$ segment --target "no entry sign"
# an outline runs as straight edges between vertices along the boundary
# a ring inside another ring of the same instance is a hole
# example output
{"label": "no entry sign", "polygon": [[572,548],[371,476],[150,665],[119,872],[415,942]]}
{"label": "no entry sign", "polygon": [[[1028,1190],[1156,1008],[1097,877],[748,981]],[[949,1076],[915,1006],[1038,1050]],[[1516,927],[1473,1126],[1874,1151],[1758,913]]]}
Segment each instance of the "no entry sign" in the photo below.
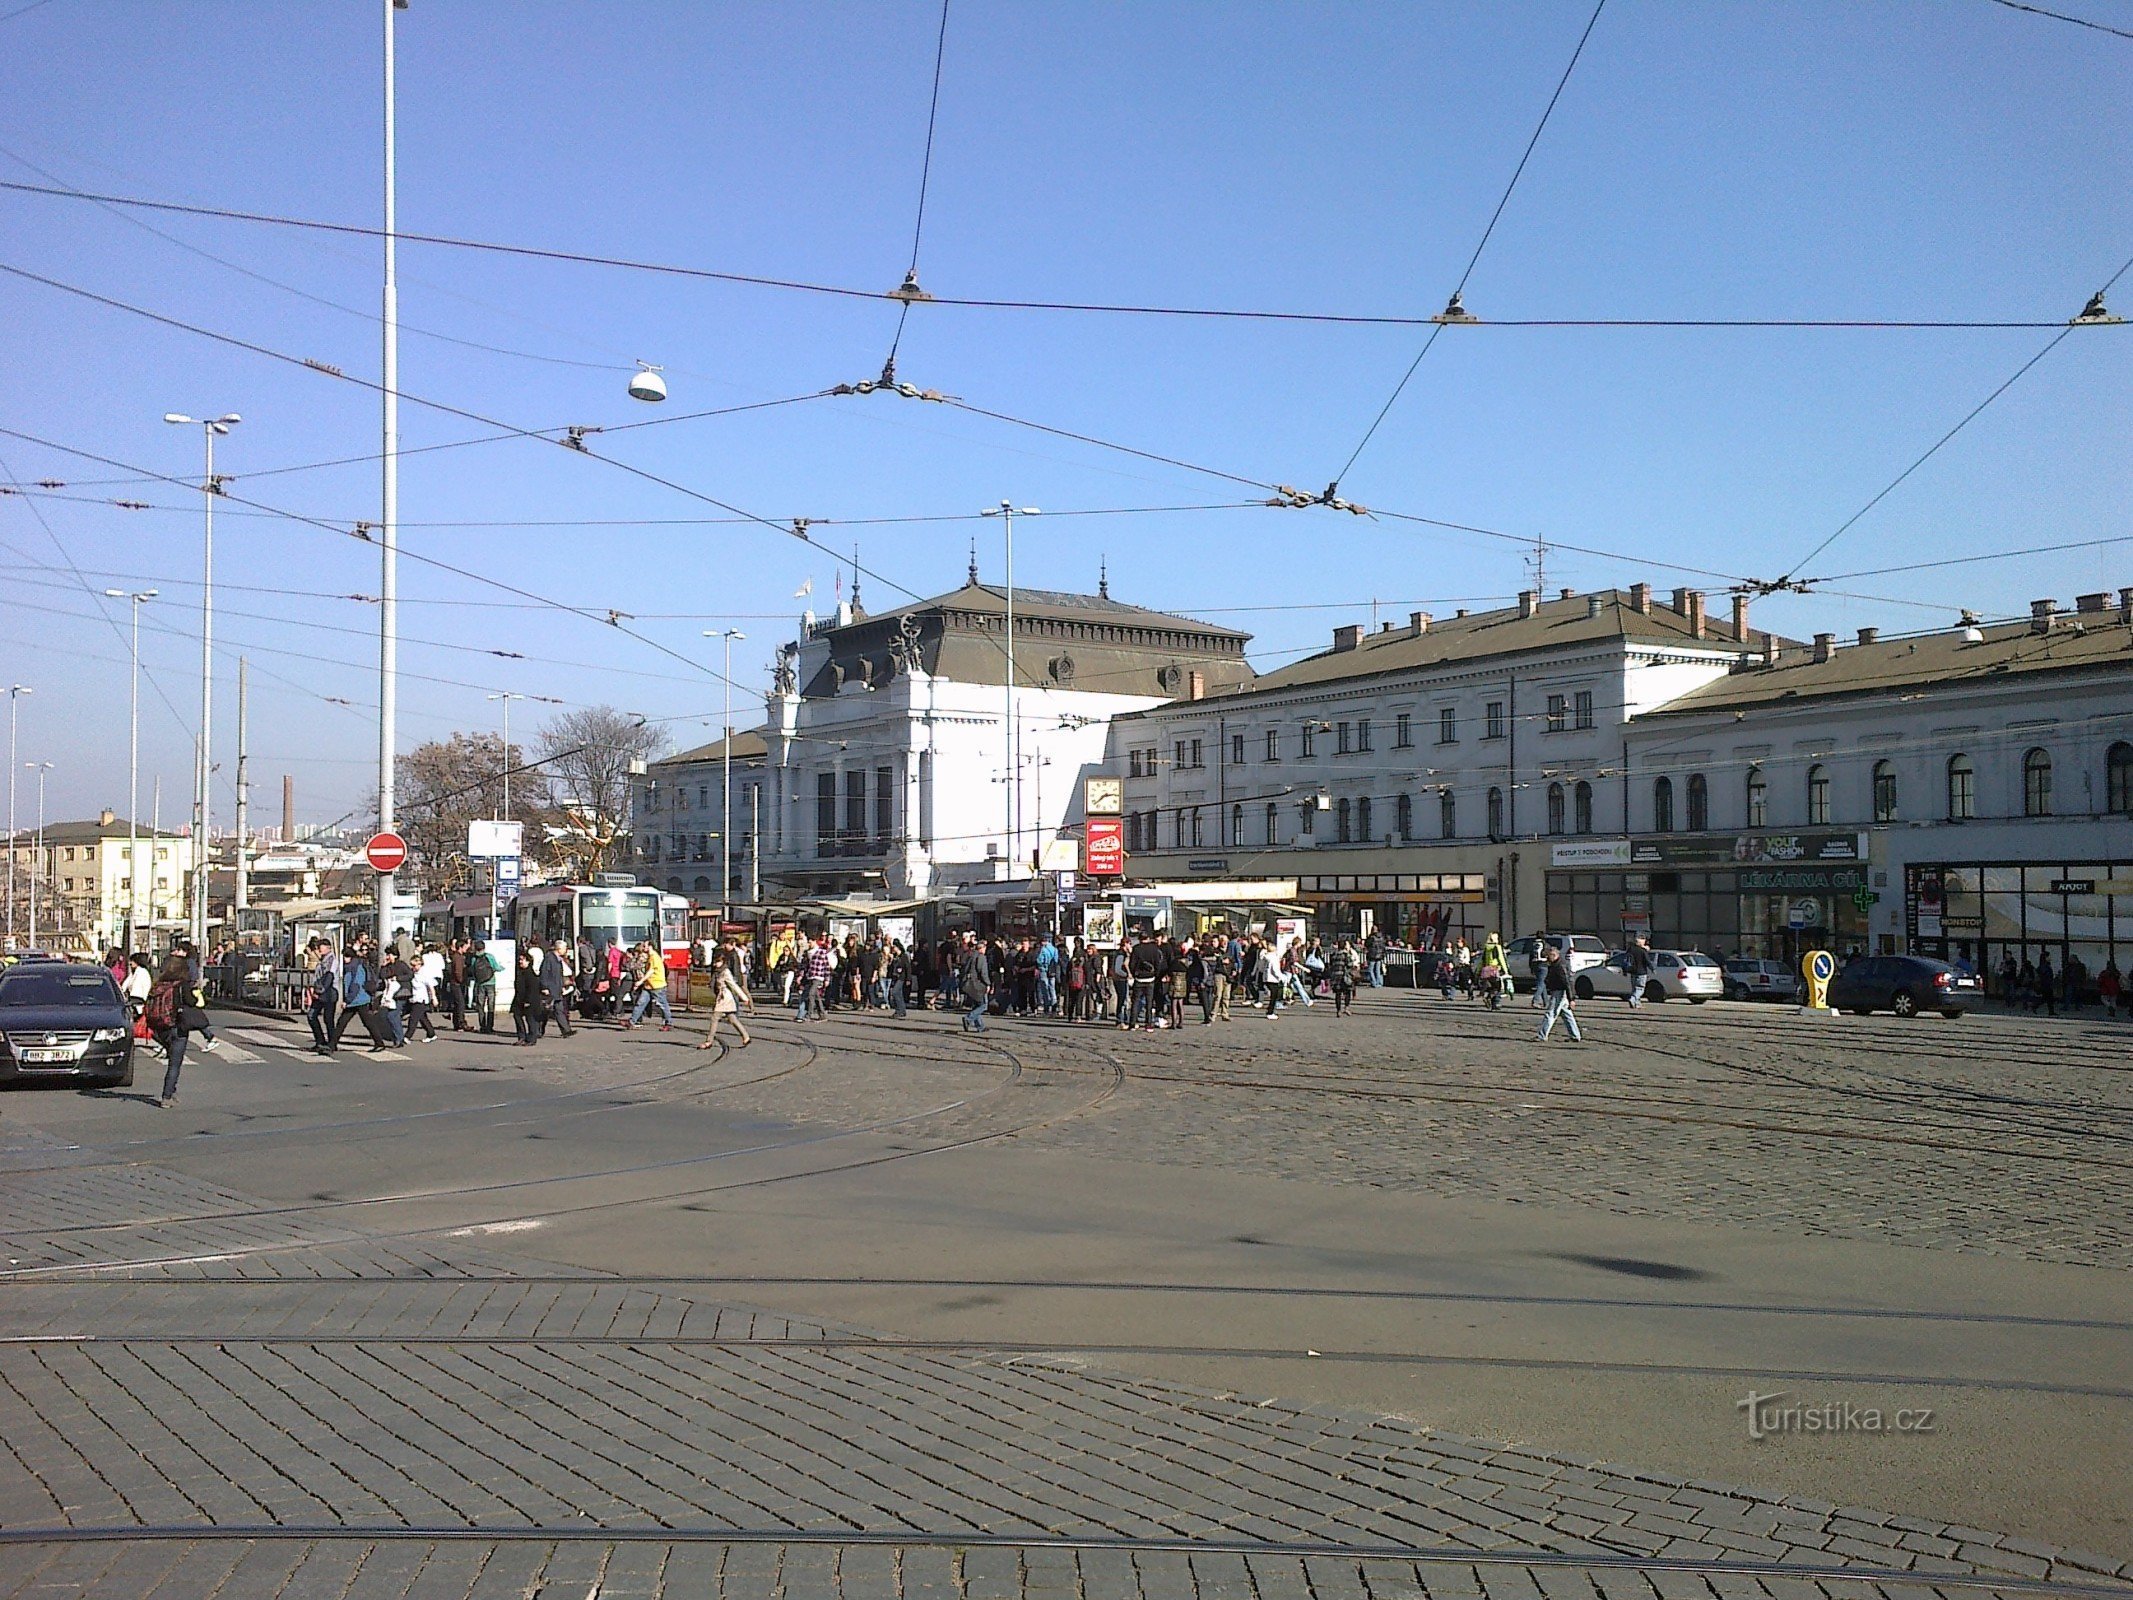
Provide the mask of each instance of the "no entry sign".
{"label": "no entry sign", "polygon": [[374,870],[381,873],[395,872],[404,862],[408,853],[406,841],[394,832],[380,832],[370,839],[365,848],[365,859]]}

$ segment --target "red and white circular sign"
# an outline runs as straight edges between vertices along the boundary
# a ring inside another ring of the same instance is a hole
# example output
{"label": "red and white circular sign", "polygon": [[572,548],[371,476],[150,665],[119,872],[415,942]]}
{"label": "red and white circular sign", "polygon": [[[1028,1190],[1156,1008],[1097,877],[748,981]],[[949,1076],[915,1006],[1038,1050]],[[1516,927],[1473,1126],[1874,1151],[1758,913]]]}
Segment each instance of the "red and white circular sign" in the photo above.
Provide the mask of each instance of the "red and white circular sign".
{"label": "red and white circular sign", "polygon": [[408,852],[405,840],[394,832],[380,832],[370,839],[365,848],[365,858],[372,868],[381,873],[392,873],[405,862]]}

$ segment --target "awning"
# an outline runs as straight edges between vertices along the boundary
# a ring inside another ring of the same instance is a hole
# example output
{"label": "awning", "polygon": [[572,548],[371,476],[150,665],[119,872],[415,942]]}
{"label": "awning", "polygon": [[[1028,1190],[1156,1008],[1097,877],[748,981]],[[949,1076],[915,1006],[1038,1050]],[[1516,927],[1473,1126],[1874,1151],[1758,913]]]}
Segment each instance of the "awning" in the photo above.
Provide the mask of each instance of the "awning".
{"label": "awning", "polygon": [[825,915],[856,918],[909,915],[929,902],[922,899],[887,901],[828,899],[803,899],[795,902],[795,910],[818,912]]}

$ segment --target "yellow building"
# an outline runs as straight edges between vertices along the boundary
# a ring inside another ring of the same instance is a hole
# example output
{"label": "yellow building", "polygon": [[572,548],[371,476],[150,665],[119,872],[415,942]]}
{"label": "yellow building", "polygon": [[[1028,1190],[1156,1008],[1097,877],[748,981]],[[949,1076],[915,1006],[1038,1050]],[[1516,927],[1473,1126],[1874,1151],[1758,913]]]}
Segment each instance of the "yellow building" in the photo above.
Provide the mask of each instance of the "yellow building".
{"label": "yellow building", "polygon": [[140,870],[137,883],[130,879],[129,829],[127,822],[106,809],[94,820],[46,824],[40,852],[36,830],[21,831],[13,842],[14,924],[18,946],[33,943],[29,918],[34,878],[36,918],[35,943],[43,948],[99,952],[121,941],[137,893],[139,934],[131,941],[134,949],[163,945],[171,929],[184,925],[192,861],[192,841],[181,835],[138,828]]}

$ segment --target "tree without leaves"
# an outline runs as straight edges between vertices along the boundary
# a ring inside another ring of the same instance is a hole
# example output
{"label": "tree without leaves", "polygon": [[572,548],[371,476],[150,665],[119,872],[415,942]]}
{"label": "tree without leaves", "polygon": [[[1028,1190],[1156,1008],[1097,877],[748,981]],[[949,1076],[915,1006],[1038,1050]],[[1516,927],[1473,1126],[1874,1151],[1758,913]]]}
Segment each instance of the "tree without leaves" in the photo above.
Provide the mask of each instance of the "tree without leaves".
{"label": "tree without leaves", "polygon": [[[446,740],[428,742],[396,758],[396,828],[408,842],[415,889],[426,899],[473,886],[473,868],[466,854],[469,821],[504,818],[504,774],[508,755],[497,733],[456,733]],[[538,851],[537,841],[550,818],[549,787],[543,770],[515,771],[527,758],[515,742],[510,752],[510,819],[525,823],[527,854]]]}
{"label": "tree without leaves", "polygon": [[558,869],[567,881],[589,882],[613,860],[625,839],[633,764],[657,758],[667,747],[666,734],[634,715],[601,705],[560,714],[541,732],[535,745],[548,778],[553,817],[549,834]]}

